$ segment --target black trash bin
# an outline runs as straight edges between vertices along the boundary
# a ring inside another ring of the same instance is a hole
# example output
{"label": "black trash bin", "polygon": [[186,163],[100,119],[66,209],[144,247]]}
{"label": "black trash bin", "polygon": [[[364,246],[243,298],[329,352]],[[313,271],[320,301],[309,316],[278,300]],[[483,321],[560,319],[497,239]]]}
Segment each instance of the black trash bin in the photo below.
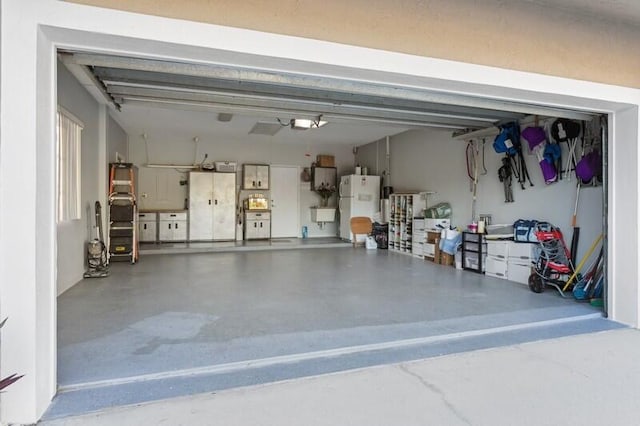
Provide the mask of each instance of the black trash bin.
{"label": "black trash bin", "polygon": [[372,232],[372,234],[377,244],[377,249],[388,249],[388,223],[382,223],[374,222]]}

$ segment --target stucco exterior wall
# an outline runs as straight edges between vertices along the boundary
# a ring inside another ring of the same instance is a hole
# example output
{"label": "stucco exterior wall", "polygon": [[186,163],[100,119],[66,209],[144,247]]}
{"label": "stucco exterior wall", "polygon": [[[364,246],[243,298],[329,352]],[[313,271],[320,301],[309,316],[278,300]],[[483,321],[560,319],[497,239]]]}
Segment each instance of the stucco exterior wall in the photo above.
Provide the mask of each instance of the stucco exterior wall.
{"label": "stucco exterior wall", "polygon": [[608,21],[567,9],[552,9],[532,2],[495,0],[328,0],[321,2],[313,0],[242,1],[224,0],[69,0],[78,3],[154,15],[245,28],[431,57],[631,87],[640,88],[640,26],[620,21]]}

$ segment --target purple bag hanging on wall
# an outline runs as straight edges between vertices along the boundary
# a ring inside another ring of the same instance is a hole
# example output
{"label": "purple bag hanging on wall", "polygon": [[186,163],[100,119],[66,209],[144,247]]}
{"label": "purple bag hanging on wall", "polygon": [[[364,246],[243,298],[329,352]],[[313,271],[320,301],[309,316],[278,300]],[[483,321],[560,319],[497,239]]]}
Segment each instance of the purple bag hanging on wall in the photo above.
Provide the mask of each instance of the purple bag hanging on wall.
{"label": "purple bag hanging on wall", "polygon": [[545,183],[548,184],[555,182],[557,179],[557,172],[554,164],[551,163],[544,158],[544,152],[546,148],[546,133],[542,127],[528,127],[522,131],[522,136],[528,143],[530,151],[535,153],[538,159],[541,170]]}
{"label": "purple bag hanging on wall", "polygon": [[551,184],[557,180],[557,172],[555,166],[547,161],[544,157],[539,163],[542,173],[544,179],[546,184]]}
{"label": "purple bag hanging on wall", "polygon": [[598,173],[602,168],[602,160],[599,151],[593,151],[583,156],[581,160],[577,163],[575,172],[578,178],[582,180],[583,183],[587,183],[591,181]]}

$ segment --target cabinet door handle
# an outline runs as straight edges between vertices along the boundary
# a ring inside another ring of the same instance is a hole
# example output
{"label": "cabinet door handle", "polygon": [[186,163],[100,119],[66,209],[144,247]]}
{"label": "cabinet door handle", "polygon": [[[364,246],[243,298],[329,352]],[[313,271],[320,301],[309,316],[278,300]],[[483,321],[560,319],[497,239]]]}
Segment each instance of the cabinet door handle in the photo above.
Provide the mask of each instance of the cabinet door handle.
{"label": "cabinet door handle", "polygon": [[257,186],[256,183],[255,179],[253,182],[252,180],[252,186],[255,187]]}
{"label": "cabinet door handle", "polygon": [[254,222],[254,228],[257,228],[257,222]]}
{"label": "cabinet door handle", "polygon": [[211,205],[211,201],[209,198],[208,203],[210,205]]}
{"label": "cabinet door handle", "polygon": [[148,229],[147,228],[147,224],[144,224],[143,227],[144,230]]}
{"label": "cabinet door handle", "polygon": [[171,229],[171,223],[168,224],[168,229]]}
{"label": "cabinet door handle", "polygon": [[261,181],[258,181],[258,186],[261,187]]}
{"label": "cabinet door handle", "polygon": [[217,205],[218,205],[218,200],[216,200],[218,199],[214,200],[214,204]]}
{"label": "cabinet door handle", "polygon": [[175,223],[175,229],[178,229],[178,223]]}
{"label": "cabinet door handle", "polygon": [[261,221],[260,223],[260,227],[262,228],[263,227],[263,223]]}

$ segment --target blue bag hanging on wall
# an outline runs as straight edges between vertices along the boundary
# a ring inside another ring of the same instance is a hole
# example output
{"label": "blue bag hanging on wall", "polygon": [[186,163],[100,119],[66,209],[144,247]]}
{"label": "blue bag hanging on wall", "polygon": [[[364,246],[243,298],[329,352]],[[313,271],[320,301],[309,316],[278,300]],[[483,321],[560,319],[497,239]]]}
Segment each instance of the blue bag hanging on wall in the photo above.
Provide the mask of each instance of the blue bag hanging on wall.
{"label": "blue bag hanging on wall", "polygon": [[520,129],[518,123],[514,122],[515,123],[509,123],[501,126],[501,130],[494,140],[493,147],[496,153],[505,153],[510,156],[514,156],[519,152],[520,146]]}

